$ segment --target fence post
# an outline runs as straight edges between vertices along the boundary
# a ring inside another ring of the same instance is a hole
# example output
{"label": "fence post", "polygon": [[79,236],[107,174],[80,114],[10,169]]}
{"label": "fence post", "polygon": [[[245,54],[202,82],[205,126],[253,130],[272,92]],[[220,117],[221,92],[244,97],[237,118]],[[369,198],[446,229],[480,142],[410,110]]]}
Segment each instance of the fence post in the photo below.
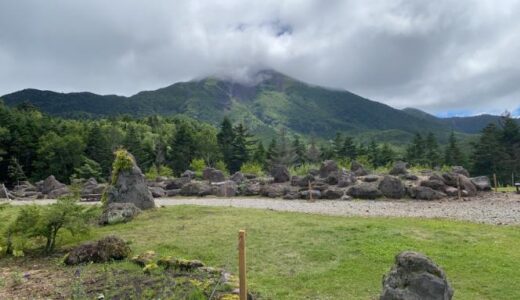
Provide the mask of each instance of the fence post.
{"label": "fence post", "polygon": [[240,300],[247,300],[247,294],[246,271],[246,234],[245,230],[240,230],[239,233],[239,296]]}
{"label": "fence post", "polygon": [[457,175],[457,183],[458,197],[459,201],[461,198],[461,190],[460,181],[460,177],[461,176]]}
{"label": "fence post", "polygon": [[494,187],[495,193],[498,192],[497,185],[497,180],[496,173],[493,174],[494,183]]}

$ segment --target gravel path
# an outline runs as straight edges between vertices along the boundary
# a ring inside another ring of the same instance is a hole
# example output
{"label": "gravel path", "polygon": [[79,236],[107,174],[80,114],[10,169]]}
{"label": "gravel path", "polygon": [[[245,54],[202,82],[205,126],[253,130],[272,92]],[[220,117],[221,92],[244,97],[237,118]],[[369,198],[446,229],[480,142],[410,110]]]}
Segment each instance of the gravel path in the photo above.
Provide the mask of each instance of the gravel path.
{"label": "gravel path", "polygon": [[[157,206],[189,205],[214,206],[225,206],[247,208],[268,209],[278,211],[284,211],[343,216],[369,216],[408,217],[441,218],[445,218],[470,221],[472,222],[502,225],[520,225],[520,195],[512,194],[505,194],[485,193],[465,201],[458,201],[452,200],[446,201],[379,200],[372,201],[368,200],[341,201],[323,200],[311,203],[303,200],[288,200],[261,198],[216,198],[212,197],[198,198],[165,198],[155,199]],[[15,205],[21,205],[31,203],[33,201],[10,201]],[[37,204],[51,204],[54,200],[36,200]]]}

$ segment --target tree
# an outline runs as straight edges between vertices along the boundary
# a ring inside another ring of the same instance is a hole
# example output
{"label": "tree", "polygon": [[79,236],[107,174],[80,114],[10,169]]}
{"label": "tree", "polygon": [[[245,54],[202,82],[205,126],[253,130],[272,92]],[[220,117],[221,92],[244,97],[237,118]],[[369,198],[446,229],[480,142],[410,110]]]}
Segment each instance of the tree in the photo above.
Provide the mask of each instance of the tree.
{"label": "tree", "polygon": [[441,156],[439,150],[439,146],[437,142],[437,140],[434,134],[430,132],[427,136],[425,143],[426,147],[425,148],[425,158],[429,166],[432,167],[439,166],[441,163]]}
{"label": "tree", "polygon": [[224,163],[229,166],[232,164],[233,154],[233,142],[235,138],[234,133],[233,127],[231,122],[226,116],[221,123],[220,130],[217,135],[217,140],[220,150],[222,154]]}
{"label": "tree", "polygon": [[507,155],[501,143],[501,133],[495,124],[491,123],[482,130],[482,133],[478,142],[473,144],[474,150],[472,154],[473,166],[472,170],[475,174],[491,176],[493,173],[500,174],[501,168],[501,160]]}
{"label": "tree", "polygon": [[127,134],[123,143],[124,147],[133,155],[136,160],[137,164],[143,167],[147,164],[148,160],[148,156],[144,149],[144,148],[141,142],[143,140],[143,136],[140,135],[136,126],[130,125],[128,128]]}
{"label": "tree", "polygon": [[315,138],[312,136],[310,140],[309,145],[307,149],[306,158],[309,162],[314,163],[318,163],[320,160],[321,155],[320,151],[317,146]]}
{"label": "tree", "polygon": [[14,157],[12,157],[9,164],[8,169],[8,175],[10,179],[18,185],[21,180],[25,180],[26,178],[25,174],[22,167],[19,163],[17,159]]}
{"label": "tree", "polygon": [[83,155],[82,161],[82,165],[77,168],[75,168],[75,174],[77,178],[83,178],[87,179],[92,177],[96,179],[97,181],[101,181],[103,180],[101,167],[100,164],[95,161],[84,156]]}
{"label": "tree", "polygon": [[256,148],[253,153],[252,160],[254,162],[262,166],[264,166],[266,161],[266,156],[267,154],[262,142],[260,141],[258,141]]}
{"label": "tree", "polygon": [[102,175],[104,177],[108,176],[110,171],[113,153],[109,141],[104,133],[101,129],[101,127],[96,121],[90,129],[87,136],[86,141],[86,146],[85,153],[87,157],[94,161],[98,163],[101,169]]}
{"label": "tree", "polygon": [[378,166],[385,166],[394,161],[396,155],[394,151],[390,147],[386,142],[381,148],[379,152]]}
{"label": "tree", "polygon": [[379,149],[375,141],[373,140],[369,143],[368,147],[368,151],[367,156],[369,161],[374,167],[378,167],[380,164],[380,156]]}
{"label": "tree", "polygon": [[304,163],[305,161],[305,147],[303,143],[300,140],[298,136],[295,136],[293,140],[292,147],[293,148],[296,155],[295,165],[300,165]]}
{"label": "tree", "polygon": [[465,160],[463,154],[460,149],[456,140],[454,132],[452,131],[450,135],[448,144],[445,150],[444,161],[445,164],[449,166],[462,165],[464,164]]}
{"label": "tree", "polygon": [[270,157],[268,163],[270,168],[279,165],[286,166],[286,167],[290,166],[295,162],[297,158],[293,148],[288,139],[286,135],[285,129],[282,129],[278,135],[278,139],[274,145],[273,149],[271,149]]}
{"label": "tree", "polygon": [[425,142],[423,138],[420,133],[416,133],[413,139],[411,144],[407,147],[406,152],[406,158],[409,163],[422,165],[426,163],[425,154]]}
{"label": "tree", "polygon": [[231,157],[230,162],[227,166],[231,174],[232,173],[239,171],[243,163],[244,163],[250,160],[250,148],[254,142],[251,139],[252,135],[248,133],[246,128],[242,124],[238,124],[233,130],[233,140],[231,146]]}
{"label": "tree", "polygon": [[351,160],[355,160],[357,156],[357,151],[355,143],[354,145],[354,141],[351,136],[346,136],[343,143],[342,151],[342,155],[347,158]]}
{"label": "tree", "polygon": [[336,134],[334,139],[332,142],[332,150],[334,153],[334,158],[342,158],[344,157],[343,148],[344,140],[342,135],[340,132],[336,132]]}
{"label": "tree", "polygon": [[181,123],[175,136],[173,141],[172,146],[171,164],[174,171],[177,175],[183,172],[188,169],[190,163],[194,157],[195,150],[195,143],[190,127],[186,123]]}

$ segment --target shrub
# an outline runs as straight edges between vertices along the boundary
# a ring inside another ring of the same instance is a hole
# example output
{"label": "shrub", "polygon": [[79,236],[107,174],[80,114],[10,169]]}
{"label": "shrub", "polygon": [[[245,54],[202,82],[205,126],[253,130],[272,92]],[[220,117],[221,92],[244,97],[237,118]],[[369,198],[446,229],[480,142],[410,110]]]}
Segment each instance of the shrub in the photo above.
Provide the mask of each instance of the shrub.
{"label": "shrub", "polygon": [[257,176],[261,176],[265,175],[263,170],[262,165],[256,162],[245,162],[241,167],[240,172],[249,174],[253,174]]}
{"label": "shrub", "polygon": [[308,174],[309,174],[310,170],[313,169],[320,169],[320,165],[316,163],[305,163],[298,166],[291,166],[289,169],[289,173],[290,171],[291,175],[304,176]]}
{"label": "shrub", "polygon": [[158,169],[158,172],[159,176],[172,177],[173,177],[173,170],[170,168],[164,165],[160,165]]}
{"label": "shrub", "polygon": [[201,177],[202,175],[203,170],[206,168],[206,164],[204,160],[202,159],[193,159],[191,162],[189,167],[190,169],[191,170],[195,172],[197,177]]}
{"label": "shrub", "polygon": [[216,162],[214,168],[221,171],[226,175],[229,175],[229,173],[227,165],[222,161],[220,160]]}
{"label": "shrub", "polygon": [[124,149],[120,149],[115,151],[115,159],[112,166],[112,179],[111,184],[113,185],[116,183],[119,172],[126,170],[131,170],[133,166],[135,163],[134,159],[130,153],[126,150]]}

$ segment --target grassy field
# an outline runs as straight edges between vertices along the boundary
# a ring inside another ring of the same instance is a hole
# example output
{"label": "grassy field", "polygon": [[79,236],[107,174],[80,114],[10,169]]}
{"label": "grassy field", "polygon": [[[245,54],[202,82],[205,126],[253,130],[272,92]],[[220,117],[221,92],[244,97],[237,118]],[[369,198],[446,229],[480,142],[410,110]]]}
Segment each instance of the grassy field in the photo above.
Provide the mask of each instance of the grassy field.
{"label": "grassy field", "polygon": [[[520,299],[520,289],[516,286],[520,280],[520,271],[518,267],[520,260],[520,226],[493,226],[451,221],[402,218],[354,218],[323,216],[248,209],[182,206],[157,209],[144,213],[131,223],[95,228],[89,236],[81,239],[94,239],[110,234],[116,234],[131,242],[131,246],[136,253],[148,250],[154,250],[163,255],[171,255],[192,259],[200,259],[209,265],[225,267],[232,272],[237,272],[236,253],[237,231],[242,228],[247,230],[248,264],[249,287],[265,299],[375,299],[381,290],[381,278],[391,267],[395,254],[404,250],[415,250],[425,253],[444,268],[455,290],[455,299]],[[0,212],[0,230],[15,212],[16,208],[7,208]],[[70,245],[80,241],[63,234],[60,246]]]}

